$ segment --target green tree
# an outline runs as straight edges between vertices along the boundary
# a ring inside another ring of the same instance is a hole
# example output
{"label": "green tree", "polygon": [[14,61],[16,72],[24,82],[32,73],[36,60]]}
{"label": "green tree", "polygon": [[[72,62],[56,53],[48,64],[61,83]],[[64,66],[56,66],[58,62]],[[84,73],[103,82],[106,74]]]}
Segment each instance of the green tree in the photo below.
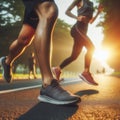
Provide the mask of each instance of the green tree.
{"label": "green tree", "polygon": [[120,0],[100,0],[104,7],[105,17],[103,24],[104,30],[104,38],[103,43],[104,47],[108,49],[110,53],[110,57],[108,61],[108,62],[110,65],[111,66],[114,68],[116,69],[114,70],[120,70],[120,51],[119,53],[120,49],[120,16],[119,12],[120,6]]}
{"label": "green tree", "polygon": [[0,56],[2,56],[8,53],[8,49],[10,44],[11,44],[12,40],[14,40],[18,34],[18,32],[21,26],[22,22],[22,20],[24,9],[23,2],[22,4],[21,0],[0,0],[0,51],[3,51],[0,54]]}
{"label": "green tree", "polygon": [[15,24],[17,22],[21,21],[21,17],[23,13],[23,9],[22,11],[23,8],[24,10],[21,0],[15,1],[17,0],[1,0],[0,3],[0,26],[3,27],[8,25],[11,26]]}

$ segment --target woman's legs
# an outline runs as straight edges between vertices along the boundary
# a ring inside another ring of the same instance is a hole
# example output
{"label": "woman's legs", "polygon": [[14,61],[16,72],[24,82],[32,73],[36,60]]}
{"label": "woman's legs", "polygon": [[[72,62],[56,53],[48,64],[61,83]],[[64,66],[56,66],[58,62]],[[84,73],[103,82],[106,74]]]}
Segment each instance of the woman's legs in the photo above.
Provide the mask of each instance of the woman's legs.
{"label": "woman's legs", "polygon": [[85,48],[86,46],[87,52],[85,56],[85,69],[83,69],[87,72],[89,72],[90,68],[90,66],[93,54],[94,50],[95,49],[93,44],[90,40],[89,38],[85,40],[84,44]]}
{"label": "woman's legs", "polygon": [[[87,51],[87,52],[85,56],[85,70],[89,71],[91,61],[93,53],[95,48],[93,44],[89,38],[86,34],[87,30],[87,25],[85,24],[81,24],[83,23],[79,24],[79,28],[76,24],[75,27],[76,31],[79,38],[81,38],[81,41],[80,41],[82,45],[86,47]],[[82,28],[82,32],[81,30]]]}
{"label": "woman's legs", "polygon": [[62,69],[69,64],[78,58],[78,57],[81,52],[83,45],[78,41],[80,40],[74,40],[74,43],[72,51],[71,56],[67,58],[60,64],[60,68]]}
{"label": "woman's legs", "polygon": [[94,80],[89,70],[90,70],[90,66],[92,57],[94,50],[94,46],[90,39],[89,39],[87,35],[84,34],[79,31],[80,34],[83,39],[82,40],[84,41],[81,41],[84,46],[86,47],[87,51],[87,52],[85,56],[85,65],[84,72],[78,76],[81,78],[83,79],[81,80],[83,80],[89,84],[96,85],[98,85]]}
{"label": "woman's legs", "polygon": [[58,80],[60,80],[61,69],[62,69],[73,62],[73,61],[77,59],[79,55],[80,54],[83,47],[83,46],[77,36],[75,39],[74,37],[74,45],[73,46],[71,55],[63,61],[60,65],[61,66],[53,67],[52,69],[53,73]]}

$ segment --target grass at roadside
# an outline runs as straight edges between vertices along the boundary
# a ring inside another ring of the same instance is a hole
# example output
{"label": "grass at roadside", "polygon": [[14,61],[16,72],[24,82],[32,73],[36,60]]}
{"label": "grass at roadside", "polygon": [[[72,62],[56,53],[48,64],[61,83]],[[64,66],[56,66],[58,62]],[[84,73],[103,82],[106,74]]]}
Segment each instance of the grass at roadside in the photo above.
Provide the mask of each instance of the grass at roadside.
{"label": "grass at roadside", "polygon": [[[73,78],[78,76],[78,73],[71,72],[67,71],[65,71],[61,74],[61,78]],[[13,79],[24,79],[22,80],[26,79],[29,79],[29,74],[13,74]],[[41,74],[37,74],[37,78],[40,79],[41,79]],[[2,74],[0,72],[0,79],[2,79]],[[33,79],[33,76],[31,76],[31,79]]]}
{"label": "grass at roadside", "polygon": [[111,75],[113,76],[120,77],[120,72],[119,71],[117,72],[113,72]]}

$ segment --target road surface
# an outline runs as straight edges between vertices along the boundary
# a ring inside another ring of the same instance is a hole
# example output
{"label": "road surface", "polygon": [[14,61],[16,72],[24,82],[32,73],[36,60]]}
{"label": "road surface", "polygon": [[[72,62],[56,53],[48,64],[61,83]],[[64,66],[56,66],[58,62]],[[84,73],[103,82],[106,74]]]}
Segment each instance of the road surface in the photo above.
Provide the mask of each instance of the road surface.
{"label": "road surface", "polygon": [[[99,86],[95,86],[89,85],[86,83],[80,81],[76,82],[72,82],[69,84],[62,84],[63,87],[68,90],[80,96],[82,101],[79,103],[75,105],[69,105],[61,106],[44,103],[38,101],[37,98],[39,94],[40,90],[40,86],[32,88],[33,89],[26,89],[18,91],[12,91],[5,93],[1,93],[0,96],[0,120],[120,120],[120,78],[112,76],[98,75],[96,75],[95,78],[96,80],[99,84]],[[8,85],[2,81],[0,81],[0,91],[2,91],[6,85],[8,90],[8,86],[11,86],[16,83],[21,86],[22,85],[20,85],[22,81],[15,81],[10,85]],[[34,85],[34,81],[30,82]]]}

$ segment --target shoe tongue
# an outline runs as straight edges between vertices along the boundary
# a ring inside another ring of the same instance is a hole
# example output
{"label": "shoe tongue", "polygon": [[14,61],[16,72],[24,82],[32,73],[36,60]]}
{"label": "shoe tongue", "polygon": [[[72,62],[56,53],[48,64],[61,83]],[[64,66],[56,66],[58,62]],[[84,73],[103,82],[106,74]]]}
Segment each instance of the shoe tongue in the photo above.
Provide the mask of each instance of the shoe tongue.
{"label": "shoe tongue", "polygon": [[59,85],[58,81],[55,79],[53,79],[50,85],[42,85],[43,88],[50,87],[48,86],[53,86],[54,87]]}
{"label": "shoe tongue", "polygon": [[56,86],[59,85],[58,81],[55,79],[53,79],[51,83],[52,86]]}

